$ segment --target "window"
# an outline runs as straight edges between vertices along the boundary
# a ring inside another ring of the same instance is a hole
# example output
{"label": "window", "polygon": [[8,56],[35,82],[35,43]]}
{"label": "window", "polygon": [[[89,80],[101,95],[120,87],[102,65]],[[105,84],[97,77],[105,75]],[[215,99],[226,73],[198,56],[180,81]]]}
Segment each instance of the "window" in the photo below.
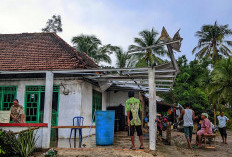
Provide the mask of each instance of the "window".
{"label": "window", "polygon": [[[45,86],[39,86],[29,85],[31,86],[26,86],[25,101],[25,107],[26,119],[27,123],[42,123],[43,121],[44,104],[45,94]],[[58,122],[58,116],[59,90],[59,86],[55,85],[54,87],[53,85],[53,93],[52,112],[52,126],[56,126]]]}
{"label": "window", "polygon": [[94,114],[95,110],[102,110],[102,93],[95,90],[93,90],[92,95],[92,117]]}
{"label": "window", "polygon": [[10,106],[11,107],[13,103],[12,104],[13,99],[15,99],[16,98],[17,88],[16,86],[0,86],[0,110],[10,110]]}

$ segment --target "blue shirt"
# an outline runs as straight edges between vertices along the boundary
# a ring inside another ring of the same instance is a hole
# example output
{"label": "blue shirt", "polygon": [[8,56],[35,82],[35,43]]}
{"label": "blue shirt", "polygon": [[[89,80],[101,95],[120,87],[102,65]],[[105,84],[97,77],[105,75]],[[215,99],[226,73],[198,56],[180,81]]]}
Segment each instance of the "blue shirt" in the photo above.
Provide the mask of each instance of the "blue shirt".
{"label": "blue shirt", "polygon": [[222,116],[217,116],[217,118],[219,122],[219,128],[221,128],[226,127],[226,123],[229,119],[225,116],[221,117]]}

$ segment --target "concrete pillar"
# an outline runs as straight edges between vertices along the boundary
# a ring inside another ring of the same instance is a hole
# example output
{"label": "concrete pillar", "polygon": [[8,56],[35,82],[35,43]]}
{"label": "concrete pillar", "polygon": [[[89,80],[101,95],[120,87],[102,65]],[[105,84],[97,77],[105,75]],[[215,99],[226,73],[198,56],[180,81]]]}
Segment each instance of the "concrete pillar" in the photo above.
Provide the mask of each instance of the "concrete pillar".
{"label": "concrete pillar", "polygon": [[156,150],[156,131],[157,129],[155,121],[156,117],[156,93],[155,76],[155,69],[153,68],[149,68],[148,74],[149,84],[149,149],[152,150]]}
{"label": "concrete pillar", "polygon": [[45,91],[44,109],[43,121],[44,123],[48,123],[48,127],[47,128],[43,128],[42,143],[42,148],[44,148],[45,149],[50,147],[50,141],[51,125],[52,108],[52,104],[53,88],[53,80],[54,74],[51,72],[46,72],[46,76]]}
{"label": "concrete pillar", "polygon": [[144,123],[145,113],[146,112],[145,109],[145,105],[144,98],[141,92],[139,92],[139,98],[141,103],[142,111],[142,118],[141,116],[142,122],[142,127],[144,127]]}

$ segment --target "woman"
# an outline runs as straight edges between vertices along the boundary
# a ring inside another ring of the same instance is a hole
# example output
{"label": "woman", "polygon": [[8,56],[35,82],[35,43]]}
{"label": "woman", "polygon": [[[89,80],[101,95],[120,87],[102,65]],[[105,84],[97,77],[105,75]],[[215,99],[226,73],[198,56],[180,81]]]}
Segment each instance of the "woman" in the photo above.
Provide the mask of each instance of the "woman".
{"label": "woman", "polygon": [[208,114],[206,113],[202,113],[201,116],[202,121],[201,125],[201,129],[198,131],[197,130],[198,142],[198,147],[201,147],[202,137],[203,135],[208,134],[212,134],[212,126],[210,120],[208,118]]}
{"label": "woman", "polygon": [[25,123],[25,119],[24,108],[23,106],[19,105],[19,101],[16,99],[14,99],[13,102],[13,104],[10,109],[10,113],[11,113],[10,115],[12,119],[13,123]]}

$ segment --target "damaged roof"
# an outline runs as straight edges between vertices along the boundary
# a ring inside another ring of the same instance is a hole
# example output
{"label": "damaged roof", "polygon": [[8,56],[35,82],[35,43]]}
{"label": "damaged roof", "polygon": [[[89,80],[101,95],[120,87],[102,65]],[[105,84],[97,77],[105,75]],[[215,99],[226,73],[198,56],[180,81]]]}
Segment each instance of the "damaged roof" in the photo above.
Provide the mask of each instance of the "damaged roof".
{"label": "damaged roof", "polygon": [[84,52],[80,53],[78,52],[55,33],[24,33],[20,34],[0,34],[0,71],[25,71],[56,70],[64,70],[81,69],[85,69],[98,68],[98,65]]}

